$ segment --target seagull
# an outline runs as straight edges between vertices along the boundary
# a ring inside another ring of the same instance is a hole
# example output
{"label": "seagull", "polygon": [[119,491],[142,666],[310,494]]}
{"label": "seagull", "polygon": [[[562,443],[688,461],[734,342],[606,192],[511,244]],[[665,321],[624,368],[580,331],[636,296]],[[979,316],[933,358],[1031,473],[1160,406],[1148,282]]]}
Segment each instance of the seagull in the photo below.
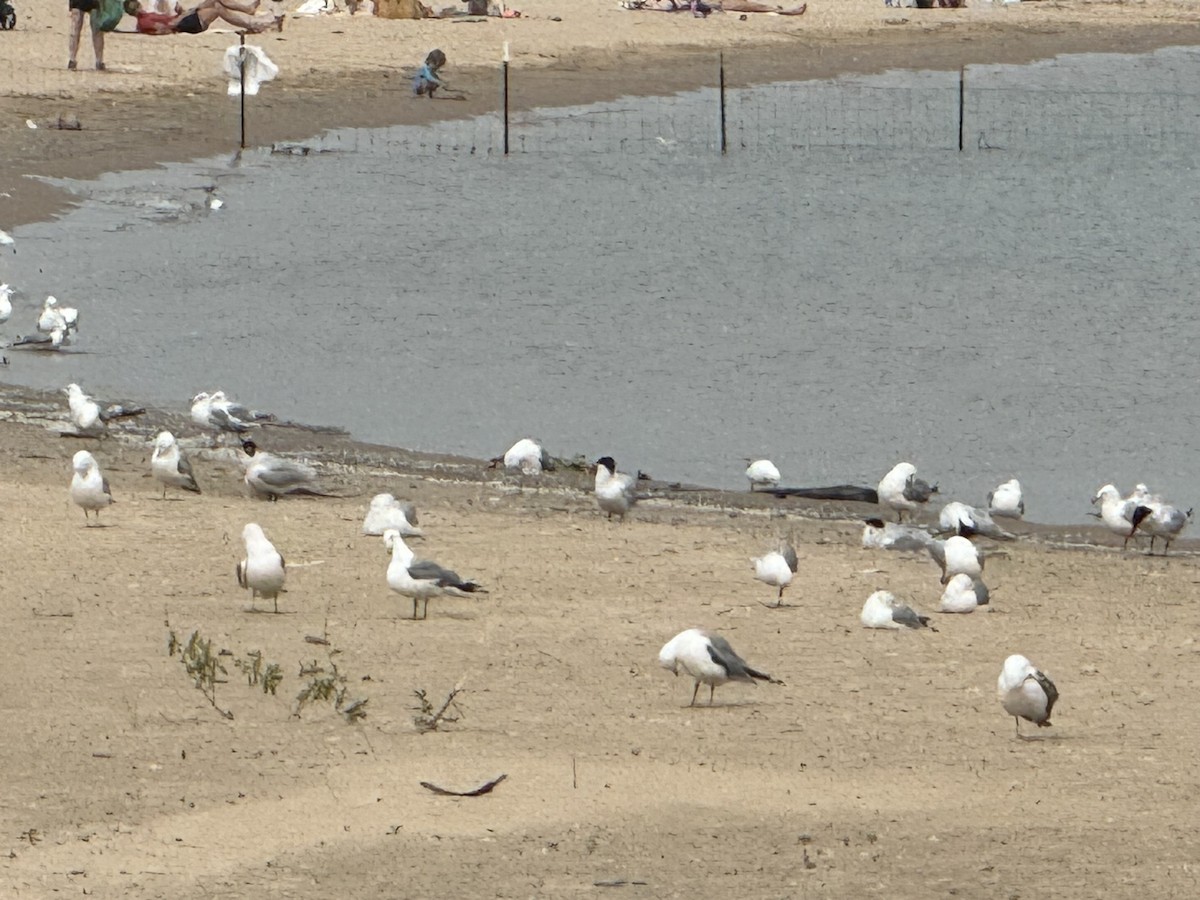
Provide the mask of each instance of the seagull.
{"label": "seagull", "polygon": [[402,536],[424,536],[423,531],[416,527],[418,520],[415,506],[410,502],[402,502],[389,493],[381,493],[373,497],[363,523],[362,534],[373,536],[382,535],[389,529],[398,531]]}
{"label": "seagull", "polygon": [[950,532],[965,537],[980,535],[1001,541],[1015,540],[1016,537],[997,526],[989,512],[957,501],[952,501],[944,506],[939,515],[939,527],[944,532]]}
{"label": "seagull", "polygon": [[772,550],[760,557],[752,559],[755,569],[754,578],[778,589],[778,598],[775,607],[781,606],[784,589],[791,581],[798,568],[798,562],[795,549],[789,542],[783,541],[777,550]]}
{"label": "seagull", "polygon": [[5,246],[12,247],[13,253],[16,253],[15,241],[9,233],[1,229],[0,230],[0,246]]}
{"label": "seagull", "polygon": [[1137,506],[1137,500],[1122,498],[1115,486],[1110,483],[1103,486],[1092,499],[1093,505],[1100,504],[1099,518],[1110,531],[1127,538],[1131,534],[1130,530],[1134,512]]}
{"label": "seagull", "polygon": [[539,475],[544,471],[552,471],[554,467],[552,459],[549,454],[539,442],[529,438],[523,438],[510,447],[502,457],[496,457],[490,460],[492,468],[502,463],[506,469],[520,470],[524,475]]}
{"label": "seagull", "polygon": [[867,628],[890,629],[912,628],[917,629],[929,626],[929,617],[920,615],[908,606],[903,604],[890,592],[880,590],[871,594],[864,604],[860,617],[863,626]]}
{"label": "seagull", "polygon": [[77,384],[71,383],[63,391],[67,395],[71,419],[77,431],[83,435],[97,436],[102,435],[106,431],[107,425],[102,416],[101,408],[92,398],[85,394]]}
{"label": "seagull", "polygon": [[78,309],[70,307],[59,307],[56,296],[50,295],[45,299],[37,324],[37,330],[42,333],[51,334],[57,330],[61,330],[68,334],[77,330],[78,322]]}
{"label": "seagull", "polygon": [[192,397],[191,416],[195,423],[217,434],[227,432],[241,435],[256,427],[263,421],[274,421],[275,417],[271,414],[249,409],[241,404],[227,398],[223,391],[219,390],[211,393],[202,392]]}
{"label": "seagull", "polygon": [[750,490],[753,491],[760,487],[772,488],[777,486],[781,478],[780,470],[769,460],[765,459],[750,461],[745,473],[750,482]]}
{"label": "seagull", "polygon": [[865,520],[862,538],[863,549],[880,549],[902,551],[918,551],[926,549],[931,543],[935,542],[935,538],[925,530],[917,526],[895,523],[885,523],[881,518],[870,518]]}
{"label": "seagull", "polygon": [[92,454],[87,451],[79,451],[74,454],[72,463],[74,472],[70,487],[70,495],[73,502],[85,511],[85,522],[90,523],[89,512],[96,512],[98,522],[100,510],[115,502],[112,497],[107,480],[102,474]]}
{"label": "seagull", "polygon": [[1051,726],[1050,716],[1054,705],[1058,698],[1058,692],[1050,678],[1037,668],[1024,656],[1015,653],[1005,660],[998,682],[998,696],[1003,707],[1008,714],[1013,716],[1016,724],[1016,734],[1020,739],[1019,721],[1023,718],[1036,724],[1039,728]]}
{"label": "seagull", "polygon": [[981,577],[985,561],[983,556],[968,538],[960,536],[953,536],[944,541],[933,540],[928,546],[929,553],[942,570],[941,584],[946,585],[955,574],[966,574],[976,579]]}
{"label": "seagull", "polygon": [[430,561],[416,560],[413,552],[406,544],[398,531],[389,528],[383,535],[385,547],[391,551],[392,558],[387,570],[387,583],[391,589],[413,600],[413,620],[417,619],[418,600],[422,601],[421,619],[426,619],[428,600],[432,597],[445,595],[461,597],[474,593],[488,593],[482,586],[474,582],[464,580],[454,572]]}
{"label": "seagull", "polygon": [[1176,539],[1189,522],[1193,513],[1193,508],[1185,512],[1179,508],[1156,499],[1152,499],[1136,504],[1131,519],[1131,528],[1125,539],[1125,546],[1139,528],[1151,537],[1150,553],[1153,554],[1155,537],[1163,537],[1165,542],[1163,556],[1167,555],[1171,541]]}
{"label": "seagull", "polygon": [[917,478],[915,466],[907,462],[901,462],[892,468],[879,483],[877,488],[879,504],[897,512],[897,521],[902,521],[904,510],[911,512],[922,507],[939,488],[935,485],[931,486],[922,479]]}
{"label": "seagull", "polygon": [[24,336],[18,334],[10,345],[14,348],[26,348],[34,350],[55,351],[72,344],[71,330],[64,326],[53,329],[48,335],[32,335]]}
{"label": "seagull", "polygon": [[604,456],[597,460],[596,467],[594,491],[599,508],[607,514],[610,520],[615,513],[624,521],[625,515],[638,499],[634,491],[635,480],[633,476],[616,472],[616,463],[612,457]]}
{"label": "seagull", "polygon": [[284,458],[260,450],[252,440],[244,440],[241,446],[247,458],[242,462],[245,467],[244,482],[255,495],[274,501],[287,494],[327,497],[333,497],[337,495],[322,492],[311,486],[317,477],[316,471],[309,465]]}
{"label": "seagull", "polygon": [[239,586],[252,592],[252,609],[256,609],[255,600],[260,597],[273,600],[274,612],[278,613],[277,596],[282,592],[286,576],[286,564],[282,556],[266,536],[260,525],[248,522],[244,527],[242,535],[247,557],[238,563],[235,570]]}
{"label": "seagull", "polygon": [[1025,510],[1022,489],[1019,481],[1015,478],[1002,483],[987,495],[989,511],[993,516],[1019,519],[1023,517]]}
{"label": "seagull", "polygon": [[175,487],[198,494],[202,493],[195,479],[192,468],[186,456],[178,445],[170,431],[162,431],[156,436],[151,461],[151,470],[153,477],[163,485],[163,499],[165,500],[167,487]]}
{"label": "seagull", "polygon": [[971,613],[979,606],[987,605],[990,600],[990,593],[986,585],[980,580],[973,579],[970,575],[960,573],[953,576],[947,583],[940,601],[939,611],[946,613]]}
{"label": "seagull", "polygon": [[783,683],[767,674],[752,668],[738,655],[723,637],[694,628],[681,632],[665,644],[659,654],[659,665],[677,675],[681,672],[693,678],[695,683],[690,705],[694,707],[700,684],[708,684],[710,688],[710,706],[712,706],[715,687],[730,681],[739,681],[753,684],[755,679],[777,684]]}
{"label": "seagull", "polygon": [[0,324],[4,323],[10,318],[12,311],[11,297],[14,291],[8,283],[0,284]]}

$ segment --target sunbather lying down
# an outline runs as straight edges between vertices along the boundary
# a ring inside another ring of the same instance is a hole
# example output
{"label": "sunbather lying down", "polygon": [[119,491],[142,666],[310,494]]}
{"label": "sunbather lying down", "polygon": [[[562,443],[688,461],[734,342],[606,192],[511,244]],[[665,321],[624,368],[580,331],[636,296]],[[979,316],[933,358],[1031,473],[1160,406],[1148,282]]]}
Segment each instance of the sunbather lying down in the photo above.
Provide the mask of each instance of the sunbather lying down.
{"label": "sunbather lying down", "polygon": [[125,0],[124,6],[126,13],[136,18],[138,33],[160,35],[181,33],[194,34],[204,33],[214,21],[221,20],[247,32],[258,33],[273,27],[281,32],[283,25],[283,16],[255,15],[259,5],[259,0],[203,0],[197,5],[185,11],[177,4],[174,14],[152,12],[142,6],[140,0]]}
{"label": "sunbather lying down", "polygon": [[805,14],[807,4],[803,3],[798,6],[787,8],[777,5],[758,2],[754,0],[721,0],[717,2],[709,3],[704,0],[622,0],[622,8],[636,10],[676,12],[691,11],[696,17],[702,17],[713,11],[720,11],[732,13],[759,13],[794,16]]}

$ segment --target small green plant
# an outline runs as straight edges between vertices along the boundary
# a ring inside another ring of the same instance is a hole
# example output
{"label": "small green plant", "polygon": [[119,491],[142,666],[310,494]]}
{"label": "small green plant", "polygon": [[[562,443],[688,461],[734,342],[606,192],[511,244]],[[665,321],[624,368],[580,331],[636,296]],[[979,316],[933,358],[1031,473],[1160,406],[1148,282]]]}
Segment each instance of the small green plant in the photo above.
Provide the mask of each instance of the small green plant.
{"label": "small green plant", "polygon": [[[418,730],[422,732],[437,731],[442,723],[453,723],[464,715],[455,702],[456,696],[464,690],[463,679],[460,679],[444,699],[440,707],[435,710],[424,689],[420,689],[413,691],[419,703],[417,715],[412,718]],[[458,717],[451,718],[446,715],[447,711],[452,705],[459,714]]]}
{"label": "small green plant", "polygon": [[213,654],[211,639],[202,639],[197,629],[191,635],[186,644],[181,644],[174,632],[170,630],[168,642],[169,655],[174,656],[177,651],[188,675],[193,678],[194,683],[217,712],[227,719],[233,719],[233,713],[219,706],[216,699],[216,685],[223,682],[221,676],[228,675],[227,671],[219,659],[219,654]]}
{"label": "small green plant", "polygon": [[331,702],[335,710],[351,723],[366,718],[367,699],[348,699],[347,679],[338,669],[331,656],[338,651],[331,651],[327,668],[314,660],[311,664],[300,663],[300,678],[310,678],[297,695],[294,715],[298,717],[305,706],[313,702]]}
{"label": "small green plant", "polygon": [[235,659],[234,664],[246,675],[249,686],[260,685],[264,694],[269,693],[275,696],[277,687],[283,678],[282,668],[277,664],[269,663],[264,665],[262,651],[255,650],[247,653],[247,659]]}

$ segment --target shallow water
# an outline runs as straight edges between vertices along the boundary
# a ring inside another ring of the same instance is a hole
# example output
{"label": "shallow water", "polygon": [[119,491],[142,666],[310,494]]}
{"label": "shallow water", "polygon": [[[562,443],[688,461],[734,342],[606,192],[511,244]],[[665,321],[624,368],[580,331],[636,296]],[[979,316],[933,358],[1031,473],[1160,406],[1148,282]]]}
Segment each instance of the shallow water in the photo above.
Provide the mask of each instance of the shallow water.
{"label": "shallow water", "polygon": [[[790,484],[873,483],[899,459],[909,459],[949,497],[980,503],[989,488],[1015,474],[1026,487],[1029,517],[1052,524],[1081,521],[1099,484],[1143,482],[1190,506],[1197,413],[1188,392],[1195,378],[1198,193],[1194,154],[1200,55],[1184,48],[1142,57],[1079,56],[1028,67],[971,67],[962,153],[957,153],[959,73],[895,73],[731,93],[729,155],[718,154],[714,92],[538,113],[514,125],[514,156],[501,157],[495,120],[326,135],[308,156],[249,153],[234,167],[224,158],[70,185],[90,200],[61,220],[17,230],[20,252],[0,263],[0,276],[28,293],[7,328],[29,331],[46,292],[82,308],[82,333],[75,351],[52,356],[10,350],[6,381],[46,388],[77,380],[91,392],[183,408],[196,391],[221,387],[244,402],[295,419],[348,427],[359,439],[487,457],[528,433],[559,454],[614,455],[623,468],[715,486],[742,487],[743,456],[770,456]],[[204,187],[215,185],[226,206],[209,213]]]}

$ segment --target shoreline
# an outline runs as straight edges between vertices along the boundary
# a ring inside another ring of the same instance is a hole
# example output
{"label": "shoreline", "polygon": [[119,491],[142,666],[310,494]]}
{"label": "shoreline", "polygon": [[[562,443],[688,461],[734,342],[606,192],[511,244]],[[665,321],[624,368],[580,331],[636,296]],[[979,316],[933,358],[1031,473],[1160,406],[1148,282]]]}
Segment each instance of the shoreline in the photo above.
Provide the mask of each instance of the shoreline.
{"label": "shoreline", "polygon": [[[280,422],[263,426],[259,440],[264,449],[313,462],[336,479],[361,482],[360,469],[373,478],[382,475],[428,478],[460,486],[471,485],[521,494],[526,491],[568,497],[579,508],[593,508],[591,464],[595,453],[576,452],[554,457],[560,468],[535,479],[489,466],[491,460],[364,442],[340,426],[314,423]],[[215,450],[196,445],[204,436],[185,411],[145,406],[145,414],[117,423],[104,438],[75,437],[65,402],[57,391],[43,391],[0,382],[0,429],[9,423],[46,429],[52,436],[78,440],[81,450],[116,445],[122,454],[143,450],[148,456],[154,437],[161,430],[170,430],[195,458],[236,466],[236,456],[225,447]],[[870,503],[774,497],[769,491],[736,491],[670,480],[669,473],[648,473],[642,483],[652,502],[669,510],[704,510],[788,520],[794,518],[815,526],[821,523],[858,526],[864,519],[879,516],[890,522],[892,516]],[[1026,519],[999,521],[1002,528],[1018,537],[1018,541],[1056,550],[1121,551],[1115,536],[1104,527],[1084,522],[1052,525]],[[1172,543],[1172,558],[1200,557],[1200,538],[1185,537]],[[950,493],[936,497],[918,518],[918,524],[936,525],[941,507],[955,499]],[[103,404],[141,405],[131,398],[104,398]],[[630,515],[635,519],[640,511],[654,508],[643,502]],[[1006,544],[985,541],[1000,549]],[[496,447],[497,457],[508,448]]]}
{"label": "shoreline", "polygon": [[[1132,22],[1092,23],[1009,21],[914,17],[904,26],[868,25],[839,32],[791,33],[785,49],[777,36],[728,46],[679,43],[654,46],[653,58],[627,46],[604,50],[586,48],[551,54],[516,54],[510,73],[513,111],[559,107],[614,100],[622,96],[660,96],[717,84],[716,53],[724,53],[727,86],[734,88],[774,82],[821,79],[900,68],[944,70],[975,64],[1019,64],[1075,53],[1143,53],[1170,46],[1200,45],[1200,10],[1194,17],[1164,22],[1135,17]],[[194,92],[190,86],[169,81],[139,93],[136,78],[113,72],[103,85],[76,81],[83,91],[24,92],[14,84],[0,103],[0,205],[0,224],[9,229],[60,215],[76,203],[71,195],[38,179],[45,178],[93,179],[104,172],[147,168],[237,151],[236,103],[217,90]],[[494,113],[499,107],[498,68],[452,60],[449,70],[451,83],[467,92],[465,102],[411,98],[404,66],[391,64],[374,70],[355,68],[337,73],[336,86],[320,66],[267,87],[248,103],[248,146],[259,147],[309,138],[335,128],[421,124]],[[80,118],[81,132],[52,128],[57,116]],[[386,39],[385,23],[375,20],[362,24]],[[106,90],[102,118],[95,110],[97,88]],[[889,12],[948,14],[956,10],[889,10]],[[38,129],[23,127],[26,120],[42,124]],[[325,17],[311,26],[330,26]]]}

